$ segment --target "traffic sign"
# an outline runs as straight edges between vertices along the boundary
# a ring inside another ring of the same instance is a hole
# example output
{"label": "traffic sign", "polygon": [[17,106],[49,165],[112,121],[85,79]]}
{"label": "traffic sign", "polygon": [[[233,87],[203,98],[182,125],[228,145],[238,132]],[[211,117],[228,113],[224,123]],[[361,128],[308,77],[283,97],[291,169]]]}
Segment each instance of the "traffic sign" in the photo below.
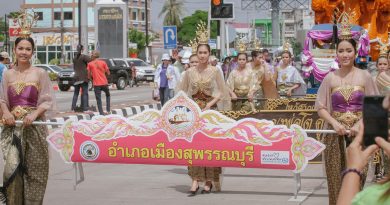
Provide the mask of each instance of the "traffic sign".
{"label": "traffic sign", "polygon": [[177,27],[175,26],[164,26],[163,29],[164,45],[164,49],[175,49],[177,46]]}
{"label": "traffic sign", "polygon": [[208,43],[209,43],[211,49],[217,49],[217,39],[209,39]]}

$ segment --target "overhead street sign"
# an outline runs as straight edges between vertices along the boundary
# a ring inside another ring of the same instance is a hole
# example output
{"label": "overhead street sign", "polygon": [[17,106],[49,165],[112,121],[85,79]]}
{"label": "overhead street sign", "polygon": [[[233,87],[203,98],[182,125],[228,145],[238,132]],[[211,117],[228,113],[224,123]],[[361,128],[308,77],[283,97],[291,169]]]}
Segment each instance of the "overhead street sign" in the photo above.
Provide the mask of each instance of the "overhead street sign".
{"label": "overhead street sign", "polygon": [[164,26],[163,29],[164,45],[164,49],[173,49],[177,48],[177,27],[175,26]]}

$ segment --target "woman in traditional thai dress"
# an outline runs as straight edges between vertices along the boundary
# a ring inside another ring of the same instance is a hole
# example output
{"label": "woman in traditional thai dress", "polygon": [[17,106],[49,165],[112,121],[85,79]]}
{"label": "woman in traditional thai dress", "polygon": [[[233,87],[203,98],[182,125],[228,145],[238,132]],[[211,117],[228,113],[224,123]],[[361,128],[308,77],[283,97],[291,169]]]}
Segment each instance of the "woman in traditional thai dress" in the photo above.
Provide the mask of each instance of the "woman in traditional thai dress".
{"label": "woman in traditional thai dress", "polygon": [[[224,83],[223,76],[220,70],[208,64],[208,59],[210,55],[210,47],[205,40],[204,44],[199,44],[197,48],[198,64],[196,67],[192,67],[184,73],[180,89],[182,90],[199,105],[202,110],[216,109],[217,102],[222,98],[224,87]],[[191,194],[188,196],[195,196],[199,188],[199,182],[204,182],[205,184],[202,193],[210,193],[213,186],[212,181],[217,186],[217,190],[220,189],[219,185],[220,181],[219,177],[221,173],[221,167],[208,167],[188,166],[188,173],[192,180],[192,185],[190,190]]]}
{"label": "woman in traditional thai dress", "polygon": [[[377,69],[379,73],[377,77],[375,79],[376,84],[381,95],[388,95],[390,91],[390,62],[387,57],[388,56],[388,52],[383,52],[379,57],[377,60]],[[376,175],[376,179],[379,180],[384,176],[385,176],[389,173],[390,169],[389,157],[384,154],[383,149],[381,152],[379,164],[376,164],[375,169]]]}
{"label": "woman in traditional thai dress", "polygon": [[271,69],[265,61],[262,52],[258,50],[251,51],[252,61],[246,65],[251,69],[254,77],[253,86],[251,89],[253,92],[253,99],[254,105],[257,110],[261,109],[264,104],[265,99],[278,98],[278,94],[276,88],[275,80],[272,78],[272,74]]}
{"label": "woman in traditional thai dress", "polygon": [[390,90],[390,80],[389,61],[386,56],[381,55],[377,60],[376,66],[377,65],[378,74],[375,79],[379,90],[382,95],[387,95]]}
{"label": "woman in traditional thai dress", "polygon": [[254,86],[254,79],[253,74],[250,68],[246,66],[247,62],[247,54],[241,51],[238,55],[238,68],[232,71],[229,76],[226,84],[229,89],[230,96],[232,101],[232,110],[236,111],[241,110],[249,111],[253,109],[251,102],[253,99],[253,89],[251,90]]}
{"label": "woman in traditional thai dress", "polygon": [[[361,70],[354,66],[356,52],[356,43],[353,39],[343,38],[337,43],[337,57],[340,63],[340,69],[329,73],[324,79],[318,91],[315,107],[320,117],[338,133],[325,136],[324,141],[326,148],[324,152],[325,165],[328,183],[329,201],[330,205],[335,205],[341,185],[341,172],[346,168],[345,159],[345,150],[351,140],[350,137],[355,135],[358,130],[358,126],[362,118],[363,98],[366,95],[374,95],[378,94],[377,88],[370,74],[366,70]],[[346,132],[350,129],[350,133]]]}
{"label": "woman in traditional thai dress", "polygon": [[291,58],[292,56],[290,52],[286,47],[285,50],[282,51],[281,56],[281,62],[277,68],[275,69],[277,70],[275,80],[276,78],[277,83],[277,87],[279,94],[279,95],[284,96],[290,97],[293,95],[304,96],[306,93],[306,89],[307,87],[301,75],[297,69],[293,66],[291,64]]}
{"label": "woman in traditional thai dress", "polygon": [[[4,124],[0,139],[0,143],[5,162],[3,177],[3,186],[0,190],[3,198],[7,205],[42,204],[48,179],[49,164],[48,145],[46,138],[48,134],[48,128],[44,125],[31,125],[35,121],[44,121],[48,111],[52,111],[55,106],[55,97],[51,91],[52,87],[48,74],[45,70],[32,66],[30,61],[35,47],[33,38],[27,37],[20,37],[16,39],[14,51],[16,59],[16,63],[14,69],[7,70],[3,76],[0,104],[3,112],[2,120]],[[15,125],[15,120],[20,120],[24,122],[22,126]]]}

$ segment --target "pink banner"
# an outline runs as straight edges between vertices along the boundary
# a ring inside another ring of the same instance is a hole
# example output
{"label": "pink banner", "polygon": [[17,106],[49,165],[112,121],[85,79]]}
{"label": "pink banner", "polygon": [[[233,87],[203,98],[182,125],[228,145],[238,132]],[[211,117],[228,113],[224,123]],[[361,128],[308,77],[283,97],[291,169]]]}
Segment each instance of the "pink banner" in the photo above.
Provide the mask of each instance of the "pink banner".
{"label": "pink banner", "polygon": [[309,161],[318,155],[326,147],[321,143],[308,137],[302,128],[297,125],[293,125],[289,128],[283,125],[274,125],[272,121],[249,118],[236,121],[212,110],[202,112],[196,104],[183,93],[179,93],[176,97],[168,102],[161,111],[151,109],[126,119],[116,115],[94,117],[92,120],[84,120],[76,122],[68,120],[61,129],[57,130],[48,137],[48,141],[61,155],[66,162],[122,163],[135,164],[155,164],[197,166],[262,168],[291,170],[295,172],[302,172]]}

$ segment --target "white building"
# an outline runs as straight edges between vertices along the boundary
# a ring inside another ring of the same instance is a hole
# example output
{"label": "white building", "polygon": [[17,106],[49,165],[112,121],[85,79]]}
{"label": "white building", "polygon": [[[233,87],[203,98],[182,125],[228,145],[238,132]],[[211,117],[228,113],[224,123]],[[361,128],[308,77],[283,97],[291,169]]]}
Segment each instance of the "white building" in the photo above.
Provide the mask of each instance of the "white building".
{"label": "white building", "polygon": [[[36,42],[36,57],[40,63],[47,63],[54,59],[61,59],[61,48],[64,44],[64,50],[65,62],[70,62],[78,44],[78,0],[23,0],[21,7],[28,10],[33,9],[38,14],[39,18],[36,26],[32,29],[33,33],[32,37]],[[145,0],[133,0],[128,2],[129,12],[128,27],[143,31],[145,30]],[[88,3],[88,45],[89,49],[94,49],[95,43],[94,21],[95,9],[95,3],[100,0],[86,0]],[[148,0],[148,14],[150,17],[151,7],[151,0]],[[148,25],[151,29],[151,22],[149,17]],[[63,33],[63,41],[61,41],[61,33]],[[63,12],[63,20],[61,20],[62,14]]]}

